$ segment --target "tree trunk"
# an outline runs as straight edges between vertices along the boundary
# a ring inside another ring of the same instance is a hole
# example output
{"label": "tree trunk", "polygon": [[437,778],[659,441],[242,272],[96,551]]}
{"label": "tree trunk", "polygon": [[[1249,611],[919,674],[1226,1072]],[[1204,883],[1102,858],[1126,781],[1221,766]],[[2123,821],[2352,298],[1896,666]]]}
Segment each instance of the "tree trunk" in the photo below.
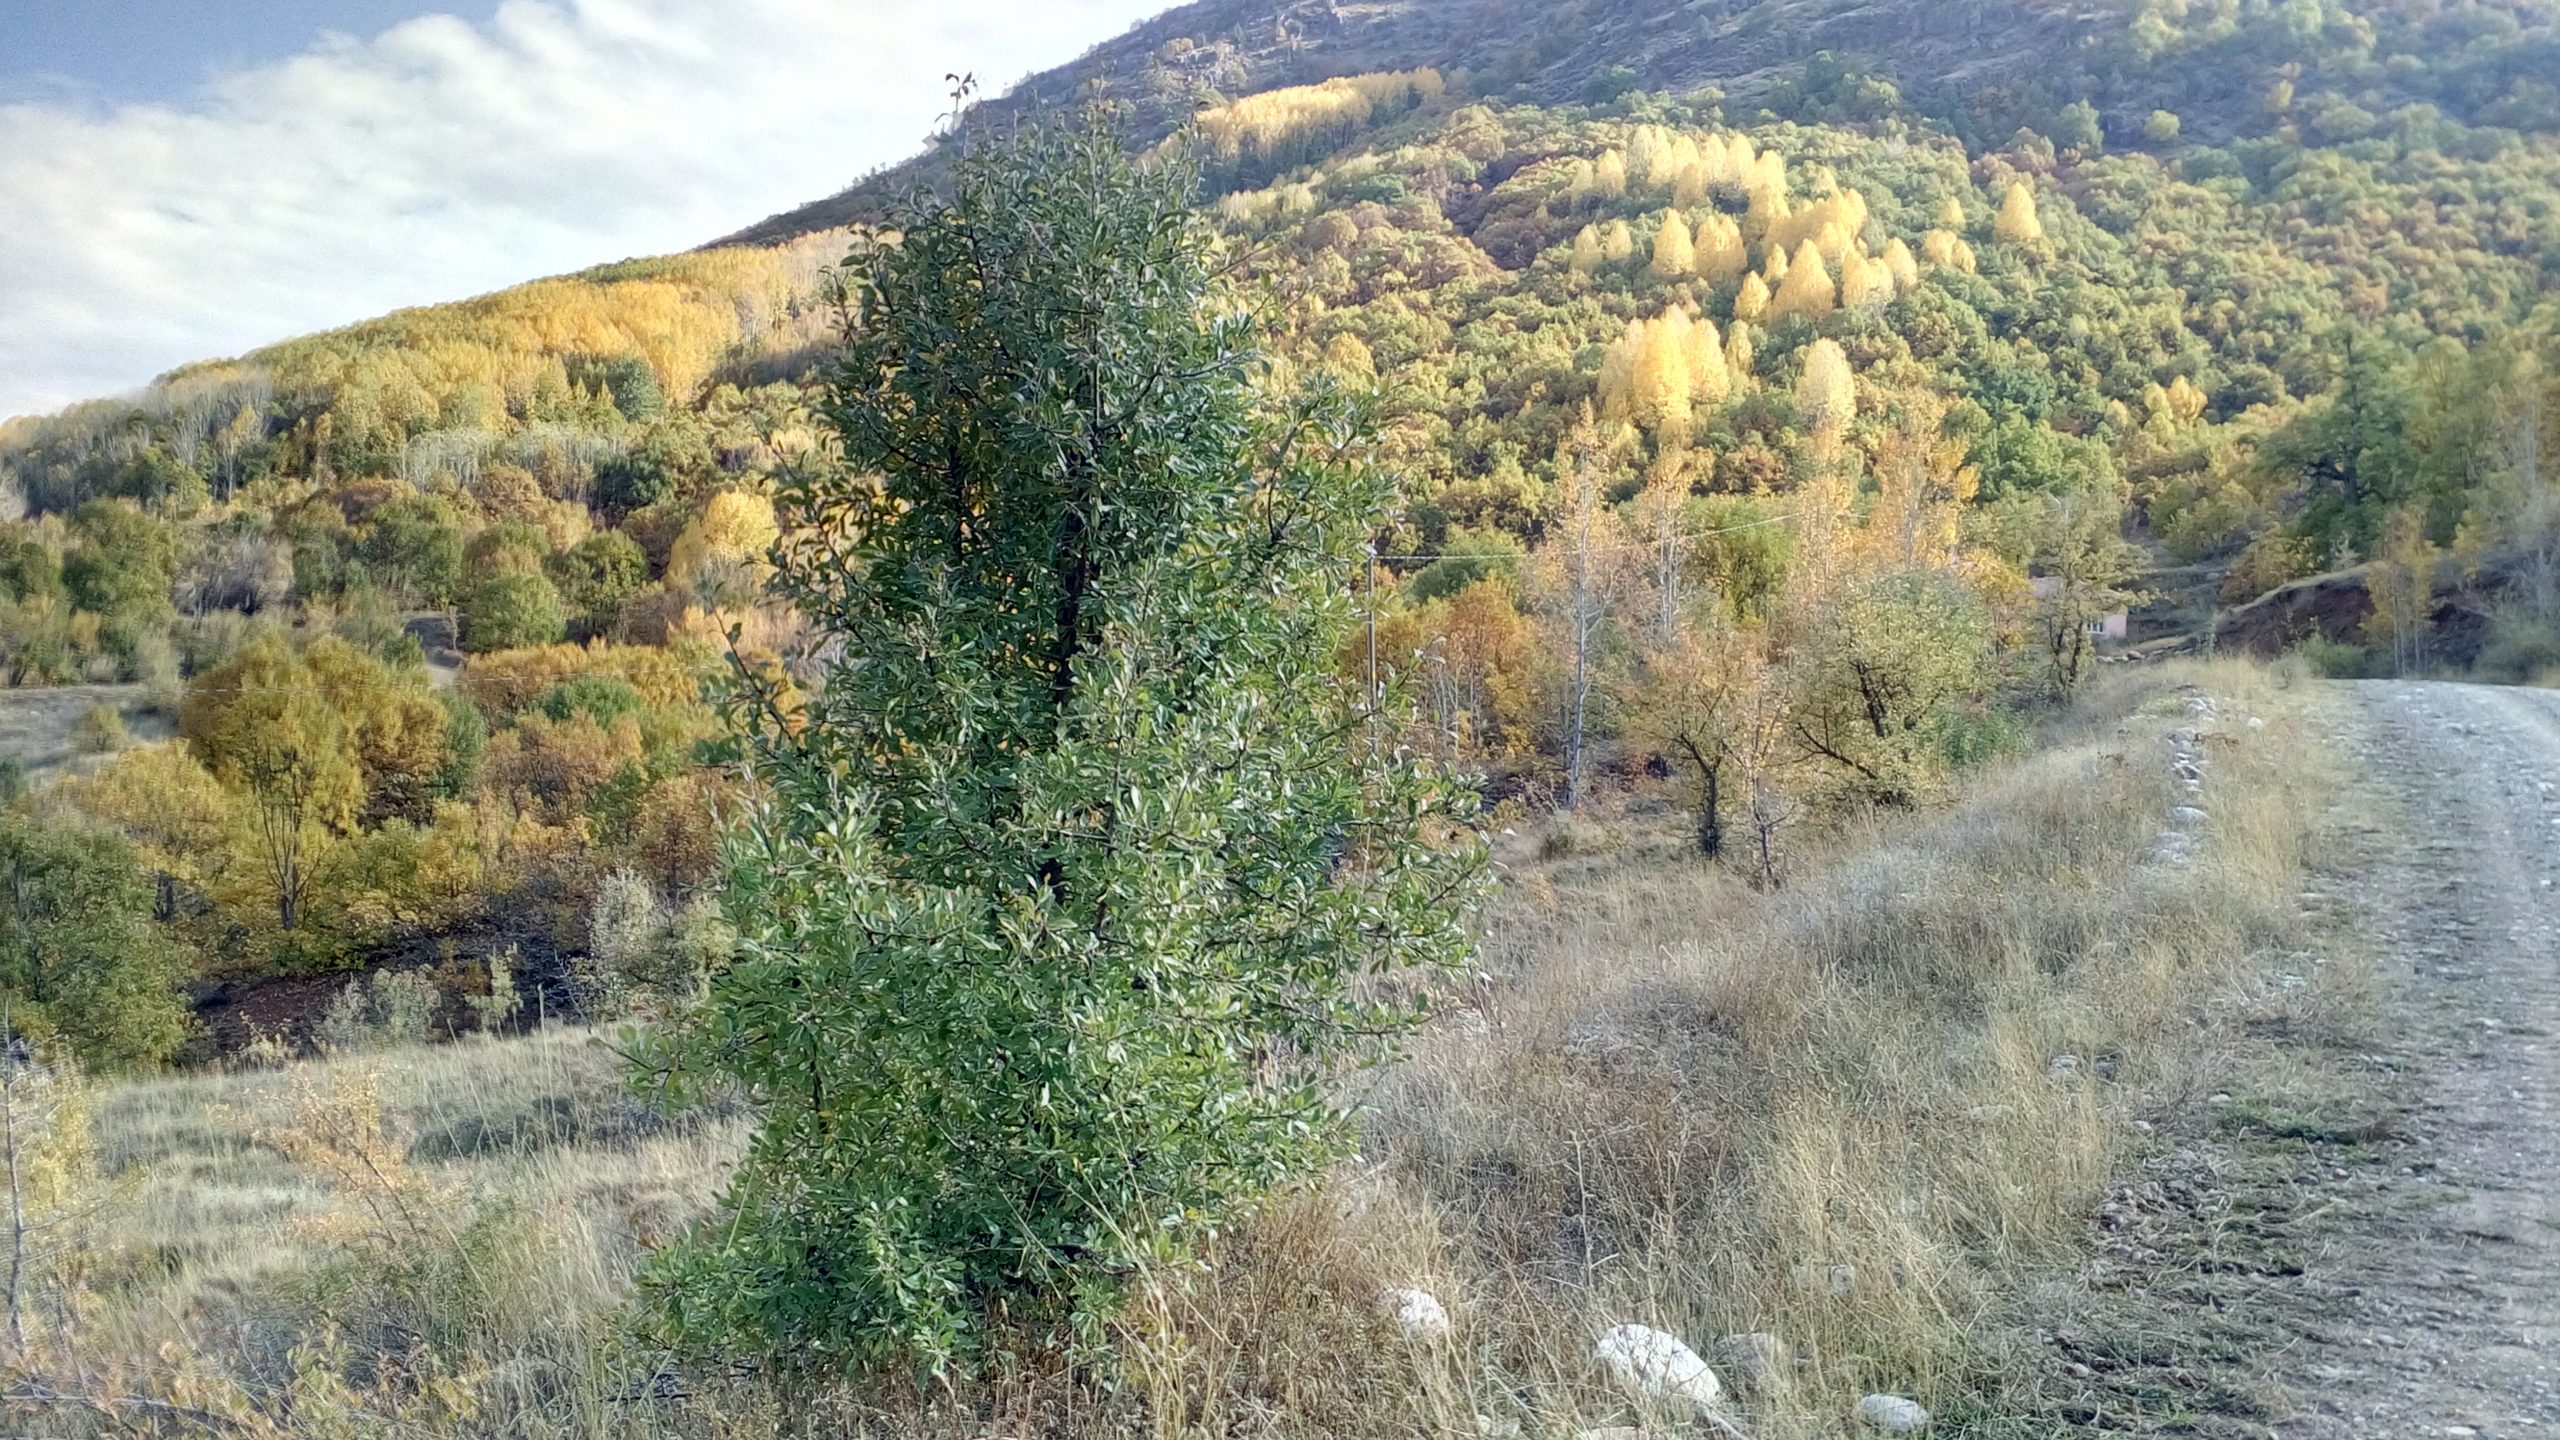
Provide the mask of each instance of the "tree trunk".
{"label": "tree trunk", "polygon": [[1698,843],[1703,857],[1711,861],[1720,859],[1724,846],[1724,830],[1721,813],[1720,766],[1703,766],[1698,837]]}

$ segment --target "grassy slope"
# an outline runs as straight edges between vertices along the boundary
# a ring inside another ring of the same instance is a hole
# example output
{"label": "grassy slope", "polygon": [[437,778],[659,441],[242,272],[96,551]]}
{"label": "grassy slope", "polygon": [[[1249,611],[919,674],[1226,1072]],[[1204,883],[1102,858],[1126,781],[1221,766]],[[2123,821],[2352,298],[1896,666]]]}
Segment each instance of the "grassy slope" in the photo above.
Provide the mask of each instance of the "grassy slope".
{"label": "grassy slope", "polygon": [[[1483,997],[1375,1082],[1368,1164],[1278,1206],[1204,1276],[1166,1276],[1130,1315],[1131,1385],[1107,1401],[1028,1378],[900,1422],[958,1435],[991,1418],[1059,1433],[1226,1433],[1252,1415],[1282,1435],[1463,1433],[1481,1412],[1537,1436],[1625,1416],[1586,1360],[1595,1325],[1641,1319],[1706,1342],[1725,1332],[1776,1331],[1804,1363],[1742,1413],[1757,1436],[1818,1433],[1866,1388],[1897,1389],[1978,1424],[2038,1404],[2042,1357],[2021,1340],[2020,1298],[2078,1263],[2095,1202],[2139,1141],[2133,1122],[2202,1096],[2234,1034],[2217,998],[2288,935],[2305,826],[2293,701],[2257,669],[2234,666],[2120,676],[2025,759],[1985,776],[1947,813],[1878,820],[1770,897],[1693,864],[1660,804],[1578,827],[1570,855],[1513,836]],[[97,1123],[110,1165],[137,1190],[114,1224],[131,1261],[91,1339],[138,1356],[179,1331],[226,1368],[265,1375],[326,1310],[360,1343],[396,1350],[407,1332],[471,1346],[488,1364],[477,1380],[515,1434],[627,1427],[649,1411],[664,1433],[769,1433],[754,1393],[652,1408],[614,1399],[649,1362],[591,1360],[644,1246],[704,1206],[739,1133],[729,1117],[665,1127],[617,1089],[611,1054],[577,1034],[557,1034],[123,1088],[103,1097]],[[2194,866],[2143,863],[2175,797],[2165,748],[2194,686],[2221,697],[2207,790],[2213,828]],[[410,1158],[398,1182],[286,1161],[261,1132],[327,1129],[375,1093]],[[1459,1322],[1447,1349],[1394,1344],[1373,1309],[1379,1286],[1413,1283],[1443,1295]]]}
{"label": "grassy slope", "polygon": [[83,750],[75,731],[90,707],[103,704],[119,712],[135,744],[164,740],[173,734],[172,718],[155,707],[145,685],[133,684],[67,686],[38,689],[0,689],[0,759],[16,759],[31,784],[42,784],[67,774],[82,773],[102,763],[102,757]]}

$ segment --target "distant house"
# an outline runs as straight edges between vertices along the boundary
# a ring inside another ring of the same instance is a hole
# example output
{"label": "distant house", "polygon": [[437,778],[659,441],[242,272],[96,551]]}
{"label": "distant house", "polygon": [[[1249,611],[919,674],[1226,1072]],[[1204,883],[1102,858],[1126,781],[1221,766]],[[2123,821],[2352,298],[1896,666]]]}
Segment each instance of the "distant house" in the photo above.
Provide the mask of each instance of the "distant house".
{"label": "distant house", "polygon": [[[2119,609],[2086,623],[2085,628],[2091,636],[2098,639],[2120,641],[2126,639],[2128,632],[2128,619],[2126,610]],[[2048,600],[2059,594],[2062,584],[2060,577],[2043,576],[2031,578],[2029,583],[2033,594],[2038,600]]]}

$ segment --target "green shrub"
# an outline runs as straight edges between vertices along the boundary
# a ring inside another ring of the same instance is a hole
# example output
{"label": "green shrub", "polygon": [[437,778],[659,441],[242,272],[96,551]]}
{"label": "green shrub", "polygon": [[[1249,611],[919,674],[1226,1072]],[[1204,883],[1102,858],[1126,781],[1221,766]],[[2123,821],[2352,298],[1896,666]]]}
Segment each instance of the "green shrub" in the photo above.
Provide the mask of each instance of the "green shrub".
{"label": "green shrub", "polygon": [[2560,667],[2560,628],[2537,621],[2520,609],[2502,608],[2492,613],[2487,638],[2474,666],[2479,678],[2505,683],[2528,683]]}
{"label": "green shrub", "polygon": [[186,1037],[190,1014],[178,987],[185,975],[184,957],[153,920],[154,896],[131,847],[120,835],[48,824],[22,813],[0,813],[0,889],[12,898],[0,908],[0,992],[10,1003],[13,1024],[32,1036],[58,1036],[89,1067],[113,1070],[148,1066],[170,1057]]}
{"label": "green shrub", "polygon": [[639,713],[645,705],[635,688],[619,677],[589,672],[555,684],[537,703],[540,710],[556,723],[565,722],[578,713],[588,715],[600,725],[608,728],[621,716]]}
{"label": "green shrub", "polygon": [[464,647],[475,654],[509,649],[559,643],[565,636],[568,616],[560,595],[547,576],[514,570],[493,575],[472,590],[464,605]]}
{"label": "green shrub", "polygon": [[429,1037],[441,997],[432,980],[421,971],[382,972],[374,977],[371,988],[371,1015],[382,1043],[390,1045],[424,1043]]}
{"label": "green shrub", "polygon": [[126,723],[120,711],[113,706],[97,702],[88,707],[74,724],[73,738],[76,749],[85,754],[98,755],[111,754],[122,749],[129,743],[130,737]]}
{"label": "green shrub", "polygon": [[2338,679],[2364,678],[2372,673],[2373,654],[2368,647],[2331,639],[2324,634],[2313,632],[2294,642],[2287,650],[2287,654],[2297,657],[2323,678]]}

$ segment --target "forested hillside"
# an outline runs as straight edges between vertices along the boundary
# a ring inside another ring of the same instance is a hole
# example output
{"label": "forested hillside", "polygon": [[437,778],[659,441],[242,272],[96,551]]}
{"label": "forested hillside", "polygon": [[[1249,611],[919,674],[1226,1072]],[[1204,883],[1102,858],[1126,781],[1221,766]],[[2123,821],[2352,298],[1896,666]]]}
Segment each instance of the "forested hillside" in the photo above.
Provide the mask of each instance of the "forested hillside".
{"label": "forested hillside", "polygon": [[[2560,239],[2560,6],[2152,0],[2125,6],[1586,3],[1564,14],[1511,4],[1400,2],[1266,12],[1209,3],[1180,9],[972,114],[981,127],[1099,85],[1138,148],[1182,147],[1274,338],[1273,384],[1322,373],[1370,396],[1404,499],[1356,587],[1372,620],[1345,674],[1413,683],[1428,734],[1499,802],[1554,807],[1647,771],[1675,779],[1706,853],[1780,882],[1790,836],[1862,807],[1920,805],[2090,670],[2093,623],[2144,596],[2152,563],[2185,565],[2227,604],[2338,567],[2362,566],[2328,664],[2427,664],[2441,588],[2474,587],[2486,662],[2520,676],[2560,660],[2548,446]],[[223,1039],[379,1003],[329,977],[386,963],[436,970],[438,1027],[510,1013],[491,988],[542,985],[541,1005],[617,1009],[683,992],[716,922],[697,905],[725,785],[714,695],[732,660],[788,680],[808,664],[805,621],[761,593],[776,477],[834,460],[813,410],[834,319],[820,271],[848,248],[893,185],[937,173],[932,155],[718,249],[607,267],[181,370],[142,393],[0,428],[12,513],[0,562],[0,661],[13,685],[139,680],[176,719],[181,743],[127,752],[18,820],[29,867],[78,876],[135,926],[113,983],[166,1001],[102,1015],[50,942],[24,940],[18,996],[114,1062],[174,1054],[188,1028],[172,982],[213,1003]],[[276,976],[309,977],[294,1006],[220,1008]]]}
{"label": "forested hillside", "polygon": [[[2327,851],[2418,850],[2347,778],[2312,671],[2560,678],[2560,0],[1583,0],[1315,0],[1278,10],[1202,0],[968,110],[914,163],[693,254],[621,262],[184,368],[137,393],[0,425],[0,1165],[12,1215],[0,1410],[65,1436],[1546,1435],[2297,1428],[2281,1376],[2362,1338],[2327,1326],[2331,1214],[2371,1166],[2437,1187],[2373,1061],[2385,944]],[[2122,664],[2225,642],[2297,659]]]}

